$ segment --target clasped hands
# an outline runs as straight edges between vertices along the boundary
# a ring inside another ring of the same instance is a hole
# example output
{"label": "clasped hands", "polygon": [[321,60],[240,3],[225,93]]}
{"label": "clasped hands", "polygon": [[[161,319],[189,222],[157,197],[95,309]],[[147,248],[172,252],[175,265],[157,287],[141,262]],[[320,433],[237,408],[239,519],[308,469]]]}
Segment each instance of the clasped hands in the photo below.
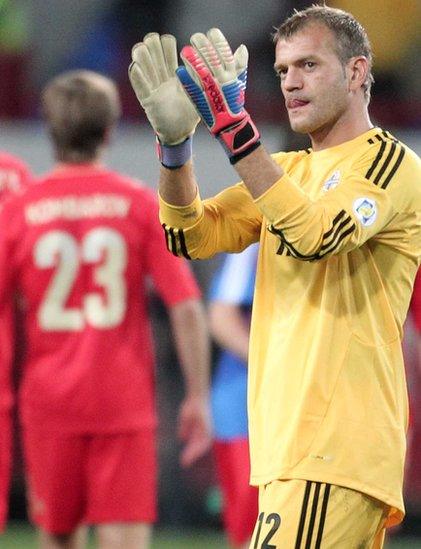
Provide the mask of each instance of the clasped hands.
{"label": "clasped hands", "polygon": [[129,68],[129,78],[138,99],[157,137],[158,154],[162,164],[169,169],[179,168],[191,158],[192,137],[200,119],[204,122],[210,133],[220,141],[233,164],[248,154],[259,145],[259,133],[244,107],[247,76],[248,50],[243,44],[233,53],[225,37],[219,29],[213,28],[207,34],[195,33],[191,38],[191,43],[182,49],[180,55],[184,65],[178,66],[177,46],[175,37],[167,34],[148,33],[132,50],[132,62]]}

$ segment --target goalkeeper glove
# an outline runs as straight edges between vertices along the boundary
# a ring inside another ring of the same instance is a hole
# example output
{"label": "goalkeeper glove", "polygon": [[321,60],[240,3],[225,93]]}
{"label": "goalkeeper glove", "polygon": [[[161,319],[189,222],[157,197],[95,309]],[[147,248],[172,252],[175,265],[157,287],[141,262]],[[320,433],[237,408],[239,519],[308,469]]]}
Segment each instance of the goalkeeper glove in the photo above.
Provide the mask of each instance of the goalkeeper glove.
{"label": "goalkeeper glove", "polygon": [[175,71],[180,81],[209,130],[223,144],[232,164],[245,157],[260,145],[260,136],[258,131],[244,107],[247,72],[248,52],[246,47],[242,44],[233,54],[227,41],[219,29],[214,28],[208,31],[207,35],[196,33],[191,38],[191,46],[185,46],[180,53],[186,67],[180,67]]}
{"label": "goalkeeper glove", "polygon": [[132,62],[129,68],[129,79],[139,101],[145,111],[146,115],[156,134],[158,158],[165,167],[172,169],[180,167],[188,161],[192,154],[192,136],[200,119],[185,93],[176,76],[175,72],[178,65],[176,39],[171,35],[160,35],[156,33],[148,33],[143,40],[132,48]]}

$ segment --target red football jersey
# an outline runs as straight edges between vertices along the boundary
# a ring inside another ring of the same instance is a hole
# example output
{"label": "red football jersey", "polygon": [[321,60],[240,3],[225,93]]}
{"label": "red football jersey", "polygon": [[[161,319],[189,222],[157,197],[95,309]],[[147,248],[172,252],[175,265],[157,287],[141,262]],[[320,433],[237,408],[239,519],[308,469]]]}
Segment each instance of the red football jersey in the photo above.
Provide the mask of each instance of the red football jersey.
{"label": "red football jersey", "polygon": [[411,307],[411,311],[417,332],[421,334],[421,270],[419,270],[415,280],[413,293],[412,298]]}
{"label": "red football jersey", "polygon": [[[155,425],[154,394],[154,368],[151,327],[148,319],[146,286],[151,279],[159,295],[167,306],[200,295],[199,289],[186,263],[168,253],[158,217],[158,206],[154,193],[135,182],[105,169],[84,165],[58,169],[29,187],[25,192],[6,203],[0,217],[0,301],[3,317],[8,317],[8,300],[16,287],[24,300],[25,316],[26,353],[20,387],[20,411],[23,422],[27,427],[62,432],[113,432]],[[7,363],[7,348],[2,348],[0,360]]]}
{"label": "red football jersey", "polygon": [[[4,303],[0,320],[0,533],[4,528],[7,516],[7,503],[11,469],[12,451],[12,421],[10,413],[13,401],[13,397],[11,377],[11,359],[12,349],[10,345],[12,336],[12,319],[13,309],[12,304]],[[11,154],[0,151],[0,205],[12,194],[22,191],[28,185],[32,178],[29,170],[25,163]]]}
{"label": "red football jersey", "polygon": [[8,153],[0,151],[0,202],[2,202],[10,195],[20,191],[28,185],[32,178],[29,170],[26,164],[18,158]]}

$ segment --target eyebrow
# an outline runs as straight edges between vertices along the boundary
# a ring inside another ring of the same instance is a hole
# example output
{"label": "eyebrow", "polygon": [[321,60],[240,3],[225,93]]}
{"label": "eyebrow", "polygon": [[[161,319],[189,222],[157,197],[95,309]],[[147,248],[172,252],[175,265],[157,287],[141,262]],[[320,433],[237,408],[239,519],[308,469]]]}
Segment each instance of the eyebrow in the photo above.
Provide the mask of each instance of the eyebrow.
{"label": "eyebrow", "polygon": [[275,72],[279,72],[281,69],[285,69],[286,68],[290,65],[299,65],[307,61],[316,61],[318,56],[314,54],[310,54],[296,59],[291,63],[289,65],[284,63],[274,63],[273,69],[274,67]]}

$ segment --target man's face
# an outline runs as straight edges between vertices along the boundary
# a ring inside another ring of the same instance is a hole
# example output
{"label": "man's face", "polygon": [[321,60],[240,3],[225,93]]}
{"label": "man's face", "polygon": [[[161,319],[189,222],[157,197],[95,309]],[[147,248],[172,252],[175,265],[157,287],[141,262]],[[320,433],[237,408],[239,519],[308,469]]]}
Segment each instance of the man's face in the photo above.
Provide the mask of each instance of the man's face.
{"label": "man's face", "polygon": [[282,39],[277,42],[275,52],[275,69],[281,79],[281,89],[284,96],[291,127],[295,132],[313,134],[333,126],[336,122],[348,108],[349,98],[348,84],[344,69],[335,50],[335,36],[325,25],[316,23],[310,23],[287,39]]}

